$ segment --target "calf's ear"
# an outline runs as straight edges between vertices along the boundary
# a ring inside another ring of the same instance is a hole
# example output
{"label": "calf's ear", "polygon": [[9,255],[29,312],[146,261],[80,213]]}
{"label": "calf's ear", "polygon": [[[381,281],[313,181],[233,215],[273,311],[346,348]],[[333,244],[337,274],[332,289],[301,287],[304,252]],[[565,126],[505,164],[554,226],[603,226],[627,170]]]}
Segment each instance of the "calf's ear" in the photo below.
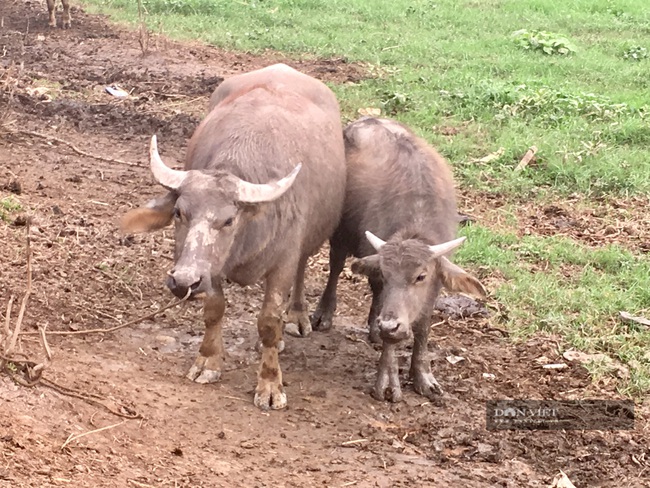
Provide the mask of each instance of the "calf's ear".
{"label": "calf's ear", "polygon": [[375,254],[375,255],[368,256],[363,258],[353,260],[351,264],[351,269],[353,273],[357,274],[361,274],[365,275],[369,277],[374,276],[379,276],[380,274],[379,255]]}
{"label": "calf's ear", "polygon": [[120,226],[122,232],[131,234],[136,233],[148,232],[160,229],[170,224],[173,216],[174,207],[177,197],[174,193],[170,192],[164,196],[149,201],[146,206],[134,209],[126,213],[121,219]]}
{"label": "calf's ear", "polygon": [[450,291],[457,292],[466,293],[480,297],[485,297],[488,293],[478,279],[472,276],[458,266],[454,264],[445,257],[440,258],[440,271],[443,285]]}

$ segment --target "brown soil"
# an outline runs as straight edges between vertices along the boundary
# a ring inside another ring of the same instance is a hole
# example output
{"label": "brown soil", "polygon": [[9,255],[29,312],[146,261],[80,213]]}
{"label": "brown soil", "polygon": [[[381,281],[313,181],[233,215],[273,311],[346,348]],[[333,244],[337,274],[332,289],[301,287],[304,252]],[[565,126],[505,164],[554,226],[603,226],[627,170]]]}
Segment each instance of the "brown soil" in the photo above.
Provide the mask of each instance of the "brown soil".
{"label": "brown soil", "polygon": [[[261,287],[229,287],[225,341],[230,357],[221,384],[197,385],[184,378],[202,337],[198,303],[170,309],[154,319],[111,333],[49,336],[54,358],[44,377],[94,398],[90,403],[40,383],[32,389],[16,385],[7,374],[0,376],[0,487],[231,487],[387,486],[546,487],[561,468],[578,487],[650,486],[650,460],[646,408],[641,404],[634,432],[490,432],[485,429],[485,400],[503,398],[616,398],[615,385],[596,386],[578,364],[559,371],[541,369],[539,358],[560,362],[557,340],[549,336],[514,345],[478,308],[471,318],[456,319],[457,313],[432,318],[432,368],[447,394],[440,401],[430,402],[406,389],[404,402],[394,405],[375,401],[369,396],[379,352],[365,342],[363,326],[369,303],[365,283],[347,273],[342,281],[340,306],[334,330],[304,339],[287,338],[287,348],[281,358],[289,401],[287,410],[265,413],[251,405],[257,365],[255,316],[260,306]],[[12,191],[32,217],[33,290],[23,324],[27,333],[46,325],[50,331],[76,331],[113,326],[159,309],[171,298],[161,283],[171,263],[171,231],[125,239],[115,227],[121,213],[159,193],[145,165],[149,137],[156,132],[163,155],[170,161],[181,161],[185,145],[201,116],[209,95],[223,77],[278,61],[281,56],[254,57],[160,39],[152,40],[152,53],[142,58],[136,36],[75,9],[71,31],[48,31],[43,4],[18,0],[2,4],[0,102],[0,183],[3,198]],[[19,214],[0,224],[0,308],[4,311],[12,294],[20,301],[25,285],[24,228]],[[341,60],[291,60],[292,65],[333,83],[363,78],[363,68]],[[307,290],[312,307],[324,285],[327,263],[323,253],[311,260]],[[36,361],[42,355],[36,335],[23,335],[20,348]],[[114,100],[102,87],[114,83],[131,92],[129,100]],[[101,407],[102,403],[123,414],[136,411],[143,419],[125,421]],[[68,437],[104,427],[110,428],[72,440],[62,449]],[[134,166],[90,157],[83,153],[130,162]],[[59,138],[76,147],[41,137],[33,132]],[[452,365],[446,358],[453,355],[466,358]]]}
{"label": "brown soil", "polygon": [[559,236],[569,237],[589,247],[599,247],[610,244],[620,245],[636,253],[650,253],[650,221],[647,217],[647,210],[650,205],[650,198],[641,196],[587,200],[577,195],[569,197],[563,201],[538,199],[534,202],[521,201],[514,204],[499,194],[463,190],[459,200],[471,219],[476,221],[516,232],[519,236],[528,235]]}

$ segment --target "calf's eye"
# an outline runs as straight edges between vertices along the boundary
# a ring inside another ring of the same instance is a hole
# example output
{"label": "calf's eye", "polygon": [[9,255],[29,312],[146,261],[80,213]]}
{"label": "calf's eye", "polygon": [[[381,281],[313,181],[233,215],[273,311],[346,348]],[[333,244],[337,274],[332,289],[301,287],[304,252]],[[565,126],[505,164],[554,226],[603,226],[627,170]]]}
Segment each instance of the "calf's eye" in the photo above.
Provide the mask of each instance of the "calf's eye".
{"label": "calf's eye", "polygon": [[224,223],[224,227],[227,227],[232,225],[234,221],[234,219],[232,218],[228,218]]}
{"label": "calf's eye", "polygon": [[425,273],[421,273],[416,279],[417,284],[418,283],[422,282],[426,279],[426,275]]}
{"label": "calf's eye", "polygon": [[181,213],[179,208],[177,207],[175,207],[173,212],[174,216],[174,218],[179,219],[181,218]]}

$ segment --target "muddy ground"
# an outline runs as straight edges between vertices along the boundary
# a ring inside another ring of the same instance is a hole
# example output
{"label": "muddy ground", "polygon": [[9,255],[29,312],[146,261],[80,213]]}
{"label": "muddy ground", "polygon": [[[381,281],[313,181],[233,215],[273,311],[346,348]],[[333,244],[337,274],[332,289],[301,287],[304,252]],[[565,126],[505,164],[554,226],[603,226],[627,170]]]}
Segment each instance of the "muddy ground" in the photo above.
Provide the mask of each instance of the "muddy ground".
{"label": "muddy ground", "polygon": [[[0,77],[0,186],[3,198],[13,192],[32,219],[33,290],[25,313],[20,349],[37,362],[42,359],[36,328],[75,334],[49,336],[54,359],[43,377],[77,393],[41,383],[31,389],[15,384],[7,374],[0,375],[0,487],[231,487],[390,486],[547,487],[561,468],[578,487],[650,486],[650,460],[646,406],[637,404],[638,416],[634,432],[490,432],[485,429],[485,401],[500,398],[562,399],[617,398],[615,381],[594,384],[579,364],[559,371],[542,369],[541,363],[559,361],[560,342],[552,336],[514,344],[498,324],[498,316],[455,319],[440,315],[432,318],[432,367],[447,395],[432,403],[405,388],[405,401],[396,405],[377,402],[369,396],[379,352],[365,342],[364,322],[369,303],[365,284],[348,273],[341,285],[339,312],[333,332],[312,334],[308,339],[289,338],[281,359],[290,406],[284,411],[263,413],[251,405],[257,366],[255,317],[260,305],[261,287],[229,287],[225,341],[230,356],[220,385],[197,385],[184,378],[201,341],[200,307],[195,303],[170,309],[156,317],[111,333],[82,333],[88,329],[113,327],[160,309],[172,298],[162,285],[165,272],[171,265],[171,231],[125,239],[116,229],[119,215],[159,193],[145,166],[150,135],[158,134],[161,153],[168,162],[181,162],[187,141],[202,116],[209,95],[224,77],[283,59],[274,53],[263,57],[229,53],[197,44],[181,44],[153,36],[149,41],[151,52],[143,57],[137,35],[111,25],[104,19],[74,9],[72,30],[48,30],[45,6],[37,1],[3,0],[0,10]],[[25,229],[20,211],[0,223],[0,308],[4,314],[11,296],[15,294],[14,317],[26,285]],[[287,62],[330,83],[355,83],[366,76],[363,67],[336,60],[301,59]],[[326,278],[327,264],[323,252],[312,260],[306,288],[313,307]],[[489,226],[490,214],[464,193],[461,208]],[[114,83],[130,92],[129,100],[116,100],[103,90]],[[474,269],[488,285],[497,279]],[[452,365],[447,356],[466,358]],[[106,428],[75,439],[69,436]]]}

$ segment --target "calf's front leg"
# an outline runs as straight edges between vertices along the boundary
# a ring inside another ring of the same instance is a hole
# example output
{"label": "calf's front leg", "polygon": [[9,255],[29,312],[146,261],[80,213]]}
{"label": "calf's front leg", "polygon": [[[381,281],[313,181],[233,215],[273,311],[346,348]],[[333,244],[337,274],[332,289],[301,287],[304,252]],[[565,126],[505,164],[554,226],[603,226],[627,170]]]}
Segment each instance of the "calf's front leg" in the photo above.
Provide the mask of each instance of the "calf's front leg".
{"label": "calf's front leg", "polygon": [[427,314],[413,324],[414,343],[410,369],[410,376],[413,381],[414,389],[418,394],[431,398],[442,394],[444,391],[431,372],[430,360],[428,356],[428,339],[430,326],[428,318],[431,314]]}
{"label": "calf's front leg", "polygon": [[222,321],[225,310],[225,297],[222,289],[221,284],[217,284],[204,300],[204,307],[203,311],[206,330],[202,343],[199,350],[199,354],[187,375],[188,378],[197,383],[210,383],[218,381],[221,376],[225,354],[222,335]]}
{"label": "calf's front leg", "polygon": [[402,395],[400,384],[399,375],[398,361],[396,353],[398,343],[394,342],[384,341],[378,368],[377,376],[374,389],[372,393],[374,398],[381,401],[386,400],[393,402],[397,402],[401,401]]}

